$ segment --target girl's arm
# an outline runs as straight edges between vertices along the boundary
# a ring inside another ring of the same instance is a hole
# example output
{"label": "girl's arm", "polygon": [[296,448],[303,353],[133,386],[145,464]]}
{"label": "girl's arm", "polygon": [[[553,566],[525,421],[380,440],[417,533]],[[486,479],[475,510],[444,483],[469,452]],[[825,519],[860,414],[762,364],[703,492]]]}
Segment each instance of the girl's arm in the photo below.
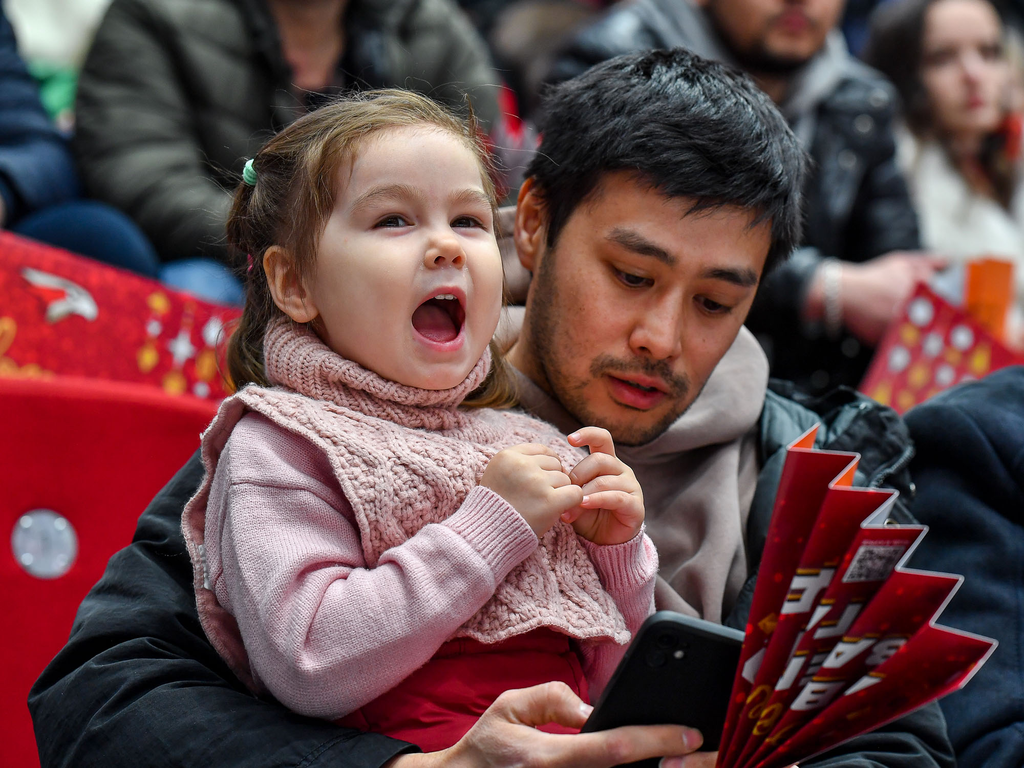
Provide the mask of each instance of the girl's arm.
{"label": "girl's arm", "polygon": [[460,509],[444,523],[427,525],[403,544],[387,551],[373,568],[368,569],[350,508],[340,491],[325,457],[305,440],[281,429],[254,413],[239,422],[219,462],[207,511],[206,550],[211,585],[222,605],[236,617],[255,676],[282,703],[301,714],[337,719],[384,693],[428,660],[446,639],[490,598],[499,582],[537,546],[537,538],[522,517],[498,495],[481,486],[472,491]]}
{"label": "girl's arm", "polygon": [[[580,542],[588,552],[606,591],[612,595],[633,637],[643,622],[654,610],[654,589],[658,566],[657,550],[649,537],[642,530],[632,540],[618,545],[598,545],[580,537]],[[587,678],[591,702],[596,702],[628,647],[604,641],[582,641],[583,667]]]}

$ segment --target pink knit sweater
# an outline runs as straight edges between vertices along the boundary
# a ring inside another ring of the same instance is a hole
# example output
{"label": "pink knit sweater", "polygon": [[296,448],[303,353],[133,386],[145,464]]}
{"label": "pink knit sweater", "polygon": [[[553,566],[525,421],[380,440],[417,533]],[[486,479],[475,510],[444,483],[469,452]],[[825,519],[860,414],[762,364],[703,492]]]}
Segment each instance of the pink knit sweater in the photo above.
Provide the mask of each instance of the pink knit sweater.
{"label": "pink knit sweater", "polygon": [[615,667],[631,634],[652,610],[656,554],[645,534],[615,547],[596,546],[577,537],[570,526],[559,523],[539,541],[520,515],[500,497],[475,484],[490,458],[501,449],[528,441],[549,444],[558,451],[567,470],[581,458],[552,427],[522,414],[456,407],[485,377],[489,361],[487,354],[460,387],[443,391],[420,390],[392,383],[333,353],[309,331],[283,323],[268,333],[264,355],[269,378],[280,385],[271,389],[250,386],[226,401],[202,439],[206,480],[186,508],[182,526],[195,566],[197,602],[204,629],[222,656],[254,691],[267,691],[299,713],[337,719],[388,691],[429,659],[446,640],[461,636],[492,643],[541,627],[552,627],[578,640],[592,693],[596,697]]}

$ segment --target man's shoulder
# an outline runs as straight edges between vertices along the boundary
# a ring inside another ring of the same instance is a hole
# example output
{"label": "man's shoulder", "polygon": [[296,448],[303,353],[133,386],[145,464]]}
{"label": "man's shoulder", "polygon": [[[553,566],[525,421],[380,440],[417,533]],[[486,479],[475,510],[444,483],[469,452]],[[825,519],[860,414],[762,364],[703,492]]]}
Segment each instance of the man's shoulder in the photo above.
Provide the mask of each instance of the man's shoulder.
{"label": "man's shoulder", "polygon": [[[173,26],[204,31],[210,30],[202,24],[214,21],[225,22],[229,20],[236,23],[241,22],[244,15],[249,9],[242,6],[238,0],[113,0],[110,17],[122,17],[133,18],[144,23]],[[212,41],[219,38],[209,38]]]}
{"label": "man's shoulder", "polygon": [[558,82],[576,75],[586,67],[620,55],[653,49],[687,47],[705,56],[707,52],[694,45],[700,35],[697,9],[687,0],[632,0],[614,5],[598,19],[582,29],[562,51],[551,73],[551,80]]}
{"label": "man's shoulder", "polygon": [[767,460],[813,426],[819,424],[815,445],[820,449],[856,453],[860,455],[857,484],[875,486],[884,485],[895,486],[906,498],[912,494],[912,486],[906,468],[913,455],[913,446],[907,426],[895,411],[849,388],[840,387],[820,396],[807,395],[788,382],[774,379],[770,381],[760,424],[762,459]]}
{"label": "man's shoulder", "polygon": [[823,103],[826,110],[846,113],[869,114],[876,119],[882,118],[889,119],[896,113],[898,106],[898,97],[893,85],[879,72],[869,67],[851,56],[844,66],[842,75],[837,81],[835,86]]}

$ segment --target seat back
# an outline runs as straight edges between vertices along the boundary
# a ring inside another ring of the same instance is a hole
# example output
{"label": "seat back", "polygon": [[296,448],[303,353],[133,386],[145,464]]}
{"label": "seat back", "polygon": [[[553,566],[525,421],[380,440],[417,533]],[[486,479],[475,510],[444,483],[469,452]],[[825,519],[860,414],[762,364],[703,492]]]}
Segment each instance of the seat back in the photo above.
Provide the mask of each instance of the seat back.
{"label": "seat back", "polygon": [[[100,577],[111,554],[130,543],[138,517],[155,494],[198,448],[200,434],[215,413],[216,403],[189,397],[172,397],[149,385],[58,377],[49,379],[0,379],[0,539],[0,609],[8,629],[0,635],[0,658],[4,658],[0,682],[0,741],[4,766],[39,766],[26,697],[33,682],[67,640],[79,602]],[[42,569],[67,570],[59,576],[32,574]],[[75,540],[78,551],[71,556],[70,541]]]}

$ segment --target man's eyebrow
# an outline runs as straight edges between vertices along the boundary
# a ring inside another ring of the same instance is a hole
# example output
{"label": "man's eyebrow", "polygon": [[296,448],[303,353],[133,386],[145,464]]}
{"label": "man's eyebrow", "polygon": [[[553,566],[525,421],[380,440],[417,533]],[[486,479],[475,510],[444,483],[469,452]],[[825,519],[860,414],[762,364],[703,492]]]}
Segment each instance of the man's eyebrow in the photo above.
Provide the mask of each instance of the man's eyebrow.
{"label": "man's eyebrow", "polygon": [[607,239],[639,255],[652,257],[669,266],[674,266],[677,262],[676,257],[660,246],[648,240],[638,233],[630,230],[617,227],[608,235]]}
{"label": "man's eyebrow", "polygon": [[[669,266],[674,266],[677,262],[677,257],[673,255],[660,246],[650,241],[638,233],[624,228],[615,228],[608,236],[609,240],[637,254],[652,257]],[[705,270],[701,274],[701,278],[722,280],[744,288],[755,287],[759,281],[759,276],[754,270],[747,268],[738,268],[718,267]]]}
{"label": "man's eyebrow", "polygon": [[753,269],[713,268],[704,271],[700,274],[702,278],[722,280],[744,288],[755,287],[759,281],[758,275]]}

